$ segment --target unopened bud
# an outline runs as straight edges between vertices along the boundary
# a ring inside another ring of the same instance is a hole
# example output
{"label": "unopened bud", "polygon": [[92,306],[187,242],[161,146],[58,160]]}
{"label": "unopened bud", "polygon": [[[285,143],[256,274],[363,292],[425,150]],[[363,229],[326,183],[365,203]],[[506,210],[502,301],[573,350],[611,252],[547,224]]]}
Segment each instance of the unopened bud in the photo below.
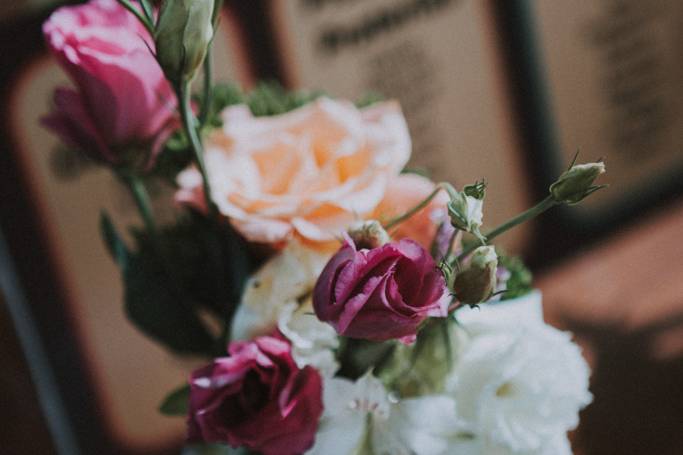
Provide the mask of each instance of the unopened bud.
{"label": "unopened bud", "polygon": [[483,200],[485,193],[485,185],[484,182],[466,186],[462,192],[450,192],[451,201],[448,204],[448,212],[451,220],[451,224],[456,228],[473,234],[479,238],[482,238],[479,230],[482,224],[483,218]]}
{"label": "unopened bud", "polygon": [[390,241],[389,235],[379,222],[375,220],[369,220],[356,223],[349,228],[348,233],[358,249],[366,248],[369,249],[375,248],[384,245]]}
{"label": "unopened bud", "polygon": [[474,251],[467,267],[456,275],[453,286],[456,297],[459,301],[466,304],[473,305],[486,301],[490,298],[496,287],[496,274],[498,263],[498,259],[494,246],[481,246]]}
{"label": "unopened bud", "polygon": [[205,57],[214,32],[213,27],[214,0],[165,0],[161,8],[155,34],[155,41],[157,58],[167,77],[176,84],[193,79],[202,63]]}
{"label": "unopened bud", "polygon": [[605,172],[605,165],[601,162],[583,164],[574,165],[568,170],[563,173],[550,187],[550,193],[555,201],[562,203],[575,204],[579,202],[592,193],[604,187],[604,185],[592,185],[597,177]]}

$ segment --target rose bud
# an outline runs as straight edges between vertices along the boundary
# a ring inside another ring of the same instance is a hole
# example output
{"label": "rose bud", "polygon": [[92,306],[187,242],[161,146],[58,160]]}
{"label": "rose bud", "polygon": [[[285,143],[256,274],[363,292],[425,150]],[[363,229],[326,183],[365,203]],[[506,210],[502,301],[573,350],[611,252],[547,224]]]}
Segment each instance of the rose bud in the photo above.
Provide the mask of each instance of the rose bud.
{"label": "rose bud", "polygon": [[469,263],[466,268],[457,274],[454,281],[454,290],[456,297],[460,302],[471,305],[475,305],[489,299],[496,288],[496,276],[498,263],[498,259],[494,247],[490,246],[480,246],[472,254]]}
{"label": "rose bud", "polygon": [[348,233],[349,236],[353,241],[357,248],[365,248],[370,249],[381,246],[389,242],[390,238],[388,234],[379,222],[375,220],[368,220],[355,223],[349,228]]}
{"label": "rose bud", "polygon": [[457,229],[473,234],[480,239],[484,239],[479,230],[483,221],[483,200],[485,196],[485,190],[486,186],[484,182],[478,182],[472,185],[468,185],[464,187],[462,192],[454,191],[449,191],[450,201],[448,204],[448,212],[451,220],[451,224]]}
{"label": "rose bud", "polygon": [[230,356],[216,359],[209,365],[195,371],[190,378],[189,442],[227,443],[234,447],[243,447],[267,455],[290,455],[301,454],[312,446],[322,411],[322,381],[318,372],[312,367],[298,368],[292,357],[290,345],[282,339],[264,336],[248,342],[232,342],[229,348]]}
{"label": "rose bud", "polygon": [[135,17],[115,0],[92,0],[86,4],[58,8],[43,25],[43,31],[49,48],[74,83],[76,89],[61,87],[54,92],[54,111],[42,119],[42,123],[57,134],[68,145],[86,153],[95,160],[115,165],[137,165],[148,166],[174,128],[175,97],[152,52],[154,47],[148,32]]}
{"label": "rose bud", "polygon": [[165,0],[161,8],[155,34],[156,35],[157,57],[159,62],[167,76],[176,84],[192,80],[196,74],[206,55],[208,47],[213,37],[214,0]]}
{"label": "rose bud", "polygon": [[598,190],[605,187],[605,185],[592,185],[597,177],[605,172],[605,165],[601,162],[594,162],[585,164],[573,165],[570,169],[566,171],[551,185],[549,190],[551,195],[555,201],[560,203],[575,204],[579,202],[589,195]]}
{"label": "rose bud", "polygon": [[412,342],[421,323],[429,316],[445,317],[450,299],[444,278],[427,251],[413,240],[405,239],[375,248],[358,250],[353,241],[347,237],[344,245],[328,262],[317,281],[313,294],[314,309],[319,319],[332,325],[340,335],[374,341],[383,341],[391,339],[400,339],[404,342]]}

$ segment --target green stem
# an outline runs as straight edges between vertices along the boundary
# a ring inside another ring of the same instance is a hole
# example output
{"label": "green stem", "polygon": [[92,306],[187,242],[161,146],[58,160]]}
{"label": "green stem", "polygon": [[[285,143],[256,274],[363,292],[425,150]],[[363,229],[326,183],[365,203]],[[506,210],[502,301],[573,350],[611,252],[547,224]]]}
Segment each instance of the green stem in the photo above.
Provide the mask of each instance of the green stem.
{"label": "green stem", "polygon": [[180,108],[182,122],[184,130],[188,137],[194,154],[195,160],[202,177],[205,200],[210,214],[215,213],[215,206],[211,199],[211,191],[206,168],[204,161],[204,150],[196,128],[196,120],[191,108],[191,97],[190,84],[184,81],[176,90]]}
{"label": "green stem", "polygon": [[132,4],[127,0],[118,0],[119,4],[125,8],[130,12],[135,15],[138,20],[142,23],[149,32],[151,36],[154,36],[155,31],[152,23]]}
{"label": "green stem", "polygon": [[155,22],[154,13],[153,7],[150,4],[148,0],[139,0],[139,2],[148,21],[152,24]]}
{"label": "green stem", "polygon": [[453,354],[452,349],[450,329],[449,325],[451,320],[449,317],[447,317],[439,320],[439,326],[444,344],[446,354],[447,370],[451,371],[453,367]]}
{"label": "green stem", "polygon": [[143,221],[147,230],[150,234],[155,235],[158,231],[153,212],[149,195],[143,181],[140,177],[131,175],[126,175],[122,177],[127,184],[130,190]]}
{"label": "green stem", "polygon": [[418,212],[426,207],[439,192],[443,190],[448,191],[453,188],[447,183],[444,182],[437,184],[435,189],[422,201],[404,213],[388,221],[383,227],[387,231],[410,218]]}
{"label": "green stem", "polygon": [[[550,195],[536,205],[505,222],[486,234],[484,235],[489,244],[491,240],[512,228],[537,216],[558,204]],[[458,260],[462,260],[480,245],[476,244],[471,244],[458,256]]]}
{"label": "green stem", "polygon": [[446,261],[448,261],[450,257],[454,247],[455,241],[458,235],[458,229],[454,229],[454,230],[449,240],[448,248],[443,258]]}
{"label": "green stem", "polygon": [[209,117],[211,109],[213,91],[212,82],[212,47],[213,46],[209,45],[206,54],[203,65],[203,85],[202,104],[199,116],[199,122],[202,127],[205,125]]}

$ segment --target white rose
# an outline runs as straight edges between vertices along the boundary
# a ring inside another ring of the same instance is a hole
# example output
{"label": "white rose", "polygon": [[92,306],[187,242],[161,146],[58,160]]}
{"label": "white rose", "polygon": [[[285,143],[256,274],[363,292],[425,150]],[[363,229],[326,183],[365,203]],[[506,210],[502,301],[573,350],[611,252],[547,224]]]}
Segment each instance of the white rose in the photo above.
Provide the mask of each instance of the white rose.
{"label": "white rose", "polygon": [[540,294],[535,293],[527,297],[508,303],[484,305],[479,309],[463,309],[457,314],[461,325],[459,339],[463,341],[459,349],[458,359],[448,386],[456,401],[458,416],[465,425],[464,430],[472,435],[470,446],[476,448],[468,453],[523,454],[570,453],[565,433],[578,425],[578,411],[591,402],[592,397],[588,390],[589,369],[577,345],[572,342],[570,334],[554,329],[543,322],[540,309]]}

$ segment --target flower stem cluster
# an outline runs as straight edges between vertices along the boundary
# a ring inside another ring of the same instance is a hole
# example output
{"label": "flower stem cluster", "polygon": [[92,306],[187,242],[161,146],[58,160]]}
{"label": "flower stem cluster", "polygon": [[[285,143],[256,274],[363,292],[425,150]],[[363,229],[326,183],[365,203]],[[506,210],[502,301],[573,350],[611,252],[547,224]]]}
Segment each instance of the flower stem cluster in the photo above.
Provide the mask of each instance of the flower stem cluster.
{"label": "flower stem cluster", "polygon": [[204,161],[204,148],[198,132],[199,123],[195,117],[191,103],[192,82],[203,63],[206,65],[204,79],[204,95],[200,117],[202,123],[206,121],[212,92],[211,77],[210,49],[222,0],[164,0],[156,20],[153,9],[148,0],[140,0],[140,9],[128,0],[116,0],[125,8],[133,14],[154,38],[156,58],[166,77],[173,88],[177,97],[182,127],[189,140],[196,164],[202,176],[205,201],[210,213],[215,214],[215,206],[212,201],[208,174]]}

